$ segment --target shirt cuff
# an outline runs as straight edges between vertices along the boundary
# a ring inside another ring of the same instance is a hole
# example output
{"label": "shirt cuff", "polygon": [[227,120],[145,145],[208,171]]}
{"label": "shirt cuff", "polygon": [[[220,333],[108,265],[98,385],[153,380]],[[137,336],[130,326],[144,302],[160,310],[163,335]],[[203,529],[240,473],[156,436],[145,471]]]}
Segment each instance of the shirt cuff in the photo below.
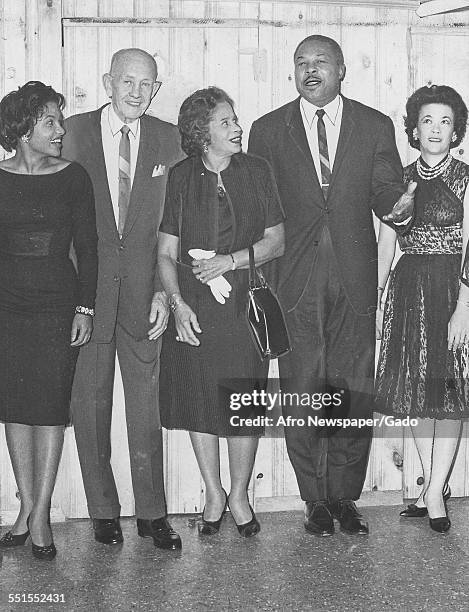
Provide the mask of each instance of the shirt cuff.
{"label": "shirt cuff", "polygon": [[413,217],[409,216],[408,218],[403,221],[399,222],[394,222],[394,225],[398,226],[407,225],[411,219]]}

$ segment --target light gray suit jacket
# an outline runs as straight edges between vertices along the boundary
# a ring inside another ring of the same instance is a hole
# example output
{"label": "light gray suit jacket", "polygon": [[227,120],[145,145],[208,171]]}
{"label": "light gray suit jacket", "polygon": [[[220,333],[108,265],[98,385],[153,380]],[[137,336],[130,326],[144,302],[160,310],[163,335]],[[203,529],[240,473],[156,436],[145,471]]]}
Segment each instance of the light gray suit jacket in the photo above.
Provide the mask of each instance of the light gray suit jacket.
{"label": "light gray suit jacket", "polygon": [[174,125],[145,114],[141,117],[139,150],[128,212],[122,238],[118,235],[107,178],[100,126],[102,108],[94,111],[72,116],[65,121],[66,134],[63,140],[63,156],[80,163],[88,172],[93,184],[96,203],[96,216],[98,235],[98,251],[99,265],[95,320],[92,342],[109,343],[113,336],[117,320],[136,339],[146,338],[150,326],[149,316],[152,294],[162,289],[156,266],[157,248],[157,235],[163,212],[166,184],[169,168],[185,156],[180,149],[178,129]]}

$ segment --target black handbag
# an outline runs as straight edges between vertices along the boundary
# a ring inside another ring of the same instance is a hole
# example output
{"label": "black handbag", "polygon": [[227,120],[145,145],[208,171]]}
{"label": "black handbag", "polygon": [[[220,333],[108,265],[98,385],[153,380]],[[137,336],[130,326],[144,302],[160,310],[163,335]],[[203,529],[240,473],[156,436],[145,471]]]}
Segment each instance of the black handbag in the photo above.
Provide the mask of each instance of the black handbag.
{"label": "black handbag", "polygon": [[261,273],[255,270],[253,246],[249,250],[249,288],[248,293],[247,316],[248,325],[255,345],[259,352],[262,359],[276,359],[291,350],[288,332],[281,306]]}

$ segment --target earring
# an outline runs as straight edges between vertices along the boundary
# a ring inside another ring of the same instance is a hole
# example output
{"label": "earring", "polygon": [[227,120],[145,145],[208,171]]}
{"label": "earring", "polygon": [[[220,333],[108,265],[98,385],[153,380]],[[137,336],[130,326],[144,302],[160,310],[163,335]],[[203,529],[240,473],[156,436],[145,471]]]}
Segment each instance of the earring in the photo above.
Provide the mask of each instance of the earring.
{"label": "earring", "polygon": [[455,142],[457,138],[457,136],[458,135],[454,134],[452,136],[452,142]]}
{"label": "earring", "polygon": [[21,136],[21,141],[24,143],[28,143],[30,140],[30,136],[26,135],[22,135],[24,136]]}
{"label": "earring", "polygon": [[208,151],[208,147],[207,143],[204,143],[202,149],[204,154],[205,152],[205,155]]}
{"label": "earring", "polygon": [[417,132],[418,131],[414,130],[413,135],[413,139],[417,142],[419,141],[418,134],[417,136]]}

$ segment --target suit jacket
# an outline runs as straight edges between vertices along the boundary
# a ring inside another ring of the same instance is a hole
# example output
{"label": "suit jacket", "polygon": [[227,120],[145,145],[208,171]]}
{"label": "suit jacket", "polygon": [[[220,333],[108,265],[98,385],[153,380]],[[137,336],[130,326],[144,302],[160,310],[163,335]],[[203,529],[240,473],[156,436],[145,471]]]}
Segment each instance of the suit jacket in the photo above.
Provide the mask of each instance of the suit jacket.
{"label": "suit jacket", "polygon": [[279,296],[286,309],[293,310],[301,297],[312,269],[323,228],[328,225],[342,283],[351,306],[358,314],[371,314],[376,307],[377,273],[377,249],[372,210],[380,217],[388,213],[405,190],[402,180],[402,168],[395,142],[394,127],[389,117],[356,101],[343,97],[343,111],[341,127],[328,196],[326,201],[319,183],[307,139],[301,115],[299,98],[267,114],[253,123],[249,139],[249,151],[267,159],[272,165],[285,214],[286,246],[285,254],[279,261]]}
{"label": "suit jacket", "polygon": [[[107,178],[101,135],[101,109],[73,116],[65,121],[66,134],[63,140],[63,156],[78,162],[89,172],[94,188],[98,237],[98,256],[99,262],[96,312],[92,342],[109,343],[113,336],[117,319],[130,334],[138,339],[146,338],[149,327],[149,314],[152,296],[155,291],[162,290],[156,267],[158,229],[162,217],[167,177],[170,166],[178,161],[184,156],[180,148],[178,131],[176,126],[144,114],[140,120],[140,141],[135,173],[122,240],[118,235]],[[155,168],[159,168],[158,176],[153,176]]]}

